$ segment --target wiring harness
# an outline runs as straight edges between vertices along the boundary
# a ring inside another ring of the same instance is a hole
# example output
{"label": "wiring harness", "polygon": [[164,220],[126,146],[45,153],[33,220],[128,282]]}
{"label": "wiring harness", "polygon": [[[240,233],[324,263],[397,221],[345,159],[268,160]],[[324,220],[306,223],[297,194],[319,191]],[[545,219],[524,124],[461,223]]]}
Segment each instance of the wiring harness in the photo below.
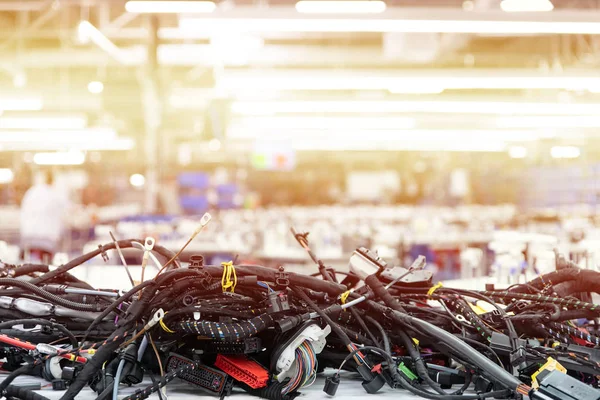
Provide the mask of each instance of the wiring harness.
{"label": "wiring harness", "polygon": [[[307,234],[292,233],[319,268],[319,274],[312,276],[253,265],[236,264],[204,265],[202,257],[193,257],[189,266],[181,265],[177,254],[149,240],[116,240],[52,270],[44,265],[0,265],[0,356],[6,360],[1,367],[10,374],[0,383],[0,395],[8,398],[45,399],[43,393],[13,384],[18,375],[36,375],[50,382],[54,390],[64,390],[61,400],[74,399],[85,386],[97,392],[97,399],[144,399],[156,392],[162,399],[166,385],[176,377],[215,397],[229,396],[234,385],[256,396],[273,400],[292,399],[324,373],[326,395],[334,396],[344,376],[341,371],[358,372],[366,393],[375,393],[385,386],[429,399],[476,399],[493,398],[570,399],[574,392],[578,400],[599,399],[600,355],[599,306],[585,301],[588,292],[600,292],[600,272],[583,270],[561,259],[558,270],[508,289],[475,291],[451,288],[432,283],[431,275],[423,274],[424,261],[422,257],[409,267],[391,267],[373,251],[360,247],[350,258],[350,268],[343,281],[312,252]],[[168,260],[154,278],[144,280],[126,292],[93,288],[93,282],[79,282],[68,271],[111,249],[119,250],[138,247],[145,252],[144,259]],[[126,397],[118,394],[121,385],[141,385],[147,376],[153,383]]]}

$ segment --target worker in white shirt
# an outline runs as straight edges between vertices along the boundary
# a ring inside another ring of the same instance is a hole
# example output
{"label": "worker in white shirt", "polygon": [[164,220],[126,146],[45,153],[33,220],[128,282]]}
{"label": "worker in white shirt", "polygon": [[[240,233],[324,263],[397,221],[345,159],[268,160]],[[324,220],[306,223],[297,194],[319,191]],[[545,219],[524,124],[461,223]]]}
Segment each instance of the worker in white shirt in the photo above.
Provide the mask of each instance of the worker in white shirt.
{"label": "worker in white shirt", "polygon": [[65,231],[68,202],[66,195],[57,189],[54,185],[54,178],[52,173],[48,171],[44,173],[42,182],[34,185],[26,192],[21,205],[21,241],[22,257],[31,262],[37,261],[47,264],[51,263],[54,253],[58,250]]}

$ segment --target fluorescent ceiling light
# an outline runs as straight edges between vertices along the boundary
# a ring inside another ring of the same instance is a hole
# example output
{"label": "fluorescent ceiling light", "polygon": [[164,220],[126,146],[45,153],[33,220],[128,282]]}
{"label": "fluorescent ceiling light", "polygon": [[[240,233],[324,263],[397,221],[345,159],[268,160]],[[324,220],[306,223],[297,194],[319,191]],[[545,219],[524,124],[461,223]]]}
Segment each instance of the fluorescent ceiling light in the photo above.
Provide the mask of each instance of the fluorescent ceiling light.
{"label": "fluorescent ceiling light", "polygon": [[396,86],[388,87],[389,92],[395,94],[441,94],[445,90],[444,87],[432,85],[427,85],[419,86],[415,85],[411,85],[407,87],[400,86]]}
{"label": "fluorescent ceiling light", "polygon": [[88,43],[90,41],[103,50],[109,55],[122,64],[128,64],[130,62],[125,52],[118,47],[100,31],[88,21],[81,21],[78,26],[78,38],[81,43]]}
{"label": "fluorescent ceiling light", "polygon": [[502,0],[500,5],[502,10],[506,12],[548,12],[553,10],[554,6],[550,0]]}
{"label": "fluorescent ceiling light", "polygon": [[0,151],[50,151],[52,150],[61,151],[67,148],[75,150],[88,151],[125,151],[133,149],[136,146],[134,140],[130,138],[122,138],[110,140],[89,140],[78,142],[60,142],[54,141],[50,138],[45,141],[21,142],[4,142],[0,137]]}
{"label": "fluorescent ceiling light", "polygon": [[578,158],[580,155],[580,148],[573,146],[555,146],[551,148],[551,157],[559,159],[569,159]]}
{"label": "fluorescent ceiling light", "polygon": [[425,93],[429,92],[438,93],[442,90],[450,89],[467,90],[476,89],[480,90],[531,89],[583,89],[600,86],[600,77],[571,76],[440,76],[417,75],[413,76],[398,76],[394,75],[382,76],[374,76],[368,72],[336,71],[330,72],[326,71],[309,73],[305,71],[290,71],[283,73],[274,71],[270,73],[257,73],[233,72],[227,73],[219,83],[221,87],[231,90],[376,90],[401,90],[405,93]]}
{"label": "fluorescent ceiling light", "polygon": [[12,170],[8,168],[0,168],[0,184],[6,184],[12,182],[14,178],[14,174]]}
{"label": "fluorescent ceiling light", "polygon": [[[50,129],[82,129],[86,127],[87,123],[87,119],[85,116],[53,117],[37,117],[33,115],[26,117],[21,116],[19,117],[0,117],[0,129],[37,129],[41,130]],[[2,141],[2,131],[0,131],[0,141]]]}
{"label": "fluorescent ceiling light", "polygon": [[91,129],[69,130],[59,130],[55,131],[51,130],[0,130],[0,145],[12,142],[18,143],[21,142],[52,142],[65,144],[80,143],[88,141],[104,141],[116,139],[117,135],[115,131],[111,129],[99,128],[89,128]]}
{"label": "fluorescent ceiling light", "polygon": [[38,153],[34,154],[33,160],[35,164],[42,165],[82,165],[85,161],[85,154],[80,151],[69,151],[67,152],[46,152]]}
{"label": "fluorescent ceiling light", "polygon": [[303,113],[435,113],[463,114],[538,115],[597,115],[600,108],[600,104],[540,103],[465,101],[265,101],[261,102],[251,101],[237,101],[232,103],[232,112],[243,115],[260,115],[282,113],[290,113],[294,114]]}
{"label": "fluorescent ceiling light", "polygon": [[509,149],[509,156],[514,159],[522,159],[526,157],[527,155],[527,148],[523,146],[511,146]]}
{"label": "fluorescent ceiling light", "polygon": [[505,117],[497,119],[497,126],[505,128],[595,128],[600,127],[600,117],[594,116],[521,116],[519,117]]}
{"label": "fluorescent ceiling light", "polygon": [[216,8],[216,3],[209,1],[179,1],[174,0],[170,1],[128,1],[125,5],[126,12],[137,13],[206,13],[210,13],[214,12]]}
{"label": "fluorescent ceiling light", "polygon": [[297,11],[301,13],[343,14],[368,14],[381,13],[386,10],[386,4],[384,1],[372,0],[373,1],[368,0],[364,1],[360,0],[352,0],[348,1],[338,0],[329,1],[325,0],[302,0],[297,2],[295,6]]}
{"label": "fluorescent ceiling light", "polygon": [[244,118],[232,122],[233,125],[241,125],[251,127],[257,127],[261,129],[271,129],[296,130],[300,129],[319,130],[339,129],[358,130],[356,129],[383,130],[412,129],[416,126],[416,122],[414,118],[404,117],[319,117],[303,116],[301,117],[256,117]]}
{"label": "fluorescent ceiling light", "polygon": [[0,98],[0,110],[9,111],[37,111],[43,109],[43,102],[41,98],[37,97],[18,97],[16,98]]}
{"label": "fluorescent ceiling light", "polygon": [[102,93],[104,89],[104,85],[102,82],[98,81],[92,81],[90,82],[89,82],[87,87],[89,92],[93,94],[98,94]]}
{"label": "fluorescent ceiling light", "polygon": [[456,142],[451,143],[441,142],[426,142],[415,140],[406,140],[398,141],[388,140],[334,141],[323,139],[312,139],[308,140],[296,140],[291,142],[290,145],[295,151],[410,151],[433,152],[502,152],[506,150],[506,144],[500,141],[492,141],[488,140],[484,141]]}
{"label": "fluorescent ceiling light", "polygon": [[265,128],[259,125],[245,124],[233,124],[228,127],[227,137],[235,139],[272,140],[302,141],[307,140],[321,140],[325,138],[331,141],[353,141],[366,142],[374,140],[389,141],[411,141],[452,144],[458,142],[479,142],[484,140],[497,141],[534,141],[547,136],[546,133],[535,130],[520,131],[502,130],[439,130],[428,129],[408,130],[391,130],[332,128],[328,129],[293,129]]}
{"label": "fluorescent ceiling light", "polygon": [[132,174],[129,179],[130,184],[135,187],[143,187],[146,181],[144,175],[137,173],[136,174]]}
{"label": "fluorescent ceiling light", "polygon": [[379,33],[383,32],[412,33],[454,33],[487,34],[586,34],[595,35],[600,34],[600,24],[596,22],[577,22],[549,21],[465,20],[391,19],[327,18],[308,18],[302,19],[292,18],[195,18],[184,17],[180,18],[179,26],[183,31],[197,34],[230,33],[234,32],[259,33],[286,32],[366,32]]}

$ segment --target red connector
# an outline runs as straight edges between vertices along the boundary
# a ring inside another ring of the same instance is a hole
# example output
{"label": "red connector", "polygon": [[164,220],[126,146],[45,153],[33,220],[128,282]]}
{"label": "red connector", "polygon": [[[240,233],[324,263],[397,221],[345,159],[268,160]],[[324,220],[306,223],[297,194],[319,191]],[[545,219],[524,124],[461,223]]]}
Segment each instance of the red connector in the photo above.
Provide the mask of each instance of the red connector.
{"label": "red connector", "polygon": [[266,369],[256,362],[240,356],[226,356],[219,354],[216,359],[215,366],[222,370],[238,381],[242,382],[254,389],[266,387],[269,377],[268,372]]}

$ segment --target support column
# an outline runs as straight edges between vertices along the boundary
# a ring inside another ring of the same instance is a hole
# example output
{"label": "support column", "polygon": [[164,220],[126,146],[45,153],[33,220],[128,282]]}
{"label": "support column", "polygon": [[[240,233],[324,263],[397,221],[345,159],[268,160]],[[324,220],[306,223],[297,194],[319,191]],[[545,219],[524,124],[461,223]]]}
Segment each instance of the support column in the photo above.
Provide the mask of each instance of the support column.
{"label": "support column", "polygon": [[149,15],[147,23],[149,35],[147,45],[147,61],[142,82],[142,102],[144,106],[144,111],[145,133],[143,142],[146,165],[145,178],[146,176],[144,209],[146,213],[155,213],[157,210],[157,199],[159,179],[159,159],[158,155],[159,133],[162,117],[162,106],[160,102],[158,75],[158,60],[157,56],[159,20],[155,15]]}

